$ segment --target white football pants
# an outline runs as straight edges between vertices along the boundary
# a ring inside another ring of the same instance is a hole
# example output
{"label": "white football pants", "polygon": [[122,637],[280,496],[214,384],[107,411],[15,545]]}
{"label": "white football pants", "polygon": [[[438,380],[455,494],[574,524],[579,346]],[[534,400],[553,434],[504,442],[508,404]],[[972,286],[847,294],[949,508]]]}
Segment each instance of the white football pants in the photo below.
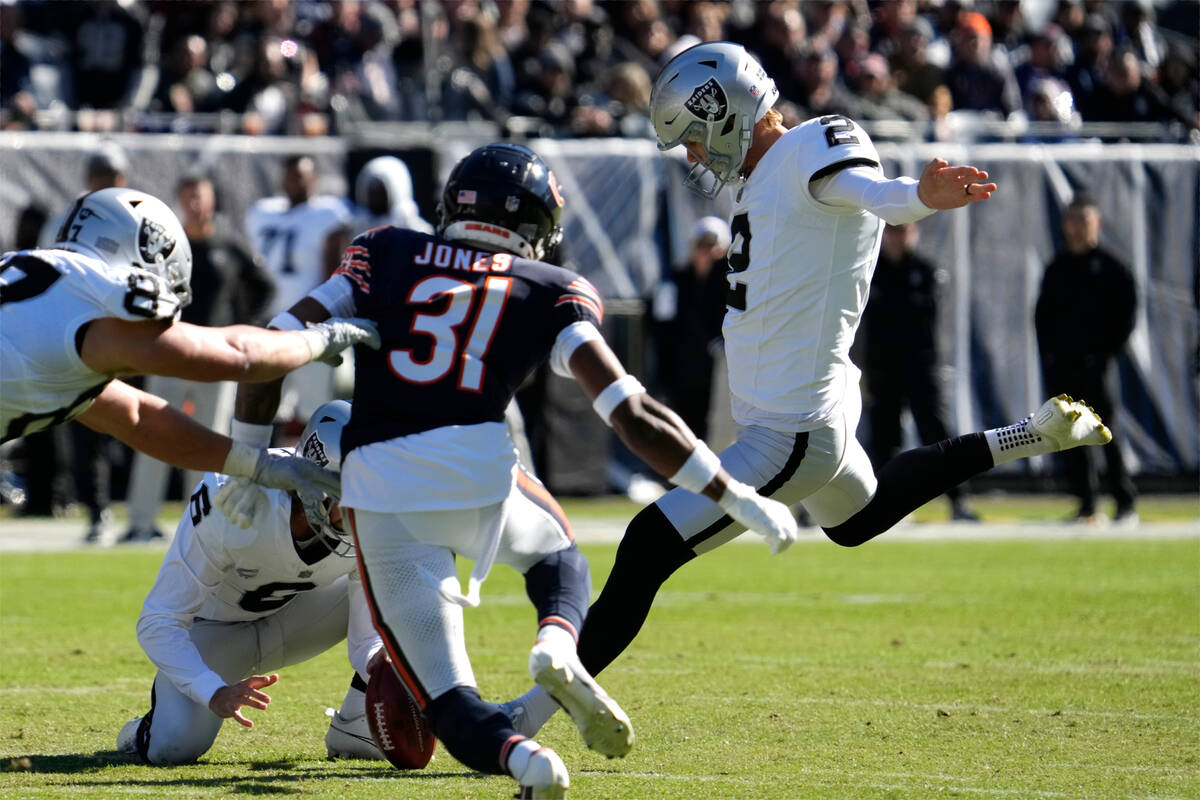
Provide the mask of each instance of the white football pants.
{"label": "white football pants", "polygon": [[[477,686],[464,641],[463,606],[445,591],[460,591],[455,563],[456,555],[478,562],[485,554],[490,528],[503,503],[473,508],[400,513],[353,510],[347,515],[355,535],[363,584],[376,624],[399,675],[421,708],[456,686]],[[547,490],[521,470],[506,502],[506,517],[493,561],[509,565],[523,574],[549,554],[568,548],[573,541],[564,513]]]}
{"label": "white football pants", "polygon": [[[870,460],[855,435],[861,411],[861,397],[856,389],[849,393],[840,416],[825,427],[802,433],[783,432],[759,426],[738,426],[737,441],[720,453],[723,466],[736,479],[753,486],[762,494],[789,505],[801,503],[819,526],[829,527],[842,523],[866,506],[875,494],[877,482]],[[688,545],[697,553],[707,552],[731,540],[746,530],[732,521],[716,503],[706,497],[676,488],[659,499],[656,504]]]}
{"label": "white football pants", "polygon": [[[329,585],[296,594],[290,602],[271,615],[250,622],[224,622],[197,620],[191,630],[191,638],[206,664],[230,684],[256,674],[268,674],[281,668],[303,662],[331,648],[346,638],[349,612],[348,576],[342,576]],[[212,713],[206,704],[199,704],[179,691],[169,679],[159,672],[153,684],[148,747],[145,756],[151,764],[180,764],[193,762],[209,750],[225,720]]]}

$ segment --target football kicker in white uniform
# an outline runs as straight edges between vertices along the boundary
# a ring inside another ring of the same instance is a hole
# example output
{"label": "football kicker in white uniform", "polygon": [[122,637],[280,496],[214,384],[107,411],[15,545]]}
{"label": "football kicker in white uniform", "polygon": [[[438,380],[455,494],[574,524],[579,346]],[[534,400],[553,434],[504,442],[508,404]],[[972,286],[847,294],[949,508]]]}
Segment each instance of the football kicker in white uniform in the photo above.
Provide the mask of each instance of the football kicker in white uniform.
{"label": "football kicker in white uniform", "polygon": [[[791,506],[800,502],[833,542],[849,547],[860,545],[892,527],[909,512],[977,473],[1009,460],[1111,441],[1111,435],[1091,409],[1064,396],[1050,399],[1029,417],[1007,427],[969,434],[899,454],[876,474],[855,433],[861,411],[859,372],[848,356],[866,302],[885,222],[899,224],[987,199],[996,188],[983,171],[934,159],[919,178],[886,179],[868,134],[852,120],[840,115],[823,116],[787,130],[773,105],[780,96],[773,81],[741,45],[709,41],[682,52],[664,66],[651,93],[651,114],[661,150],[684,146],[693,167],[686,181],[711,197],[730,184],[737,189],[732,210],[727,305],[723,328],[737,441],[720,454],[732,476]],[[663,581],[688,561],[727,542],[743,530],[718,505],[705,498],[676,488],[639,514],[628,527],[603,591],[590,610],[577,648],[583,665],[594,674],[608,665],[636,636]],[[555,708],[536,688],[509,709],[520,732],[531,736]]]}
{"label": "football kicker in white uniform", "polygon": [[[273,670],[305,661],[346,639],[355,676],[339,710],[335,711],[325,740],[330,757],[382,758],[370,735],[365,716],[365,693],[368,664],[383,645],[373,629],[349,535],[340,529],[341,509],[327,498],[312,499],[278,490],[260,491],[249,529],[243,529],[221,513],[213,499],[235,479],[209,472],[192,495],[137,623],[138,642],[156,667],[149,712],[127,723],[118,734],[117,749],[155,765],[193,762],[210,749],[226,717],[251,726],[238,707],[266,708],[270,698],[260,690],[276,682]],[[318,407],[302,436],[296,452],[328,469],[340,469],[340,435],[350,415],[350,403],[339,400]]]}

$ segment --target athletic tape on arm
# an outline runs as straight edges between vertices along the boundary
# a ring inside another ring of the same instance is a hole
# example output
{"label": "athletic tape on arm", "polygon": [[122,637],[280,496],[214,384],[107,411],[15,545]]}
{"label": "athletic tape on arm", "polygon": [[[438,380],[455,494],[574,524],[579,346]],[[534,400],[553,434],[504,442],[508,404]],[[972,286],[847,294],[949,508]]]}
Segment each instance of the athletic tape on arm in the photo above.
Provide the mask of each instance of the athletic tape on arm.
{"label": "athletic tape on arm", "polygon": [[574,378],[569,366],[570,358],[578,347],[590,341],[603,340],[602,336],[593,323],[589,321],[577,321],[562,329],[558,335],[550,355],[549,363],[553,372],[565,378]]}
{"label": "athletic tape on arm", "polygon": [[593,403],[593,407],[596,412],[607,424],[611,426],[610,418],[614,410],[629,397],[646,392],[645,388],[636,377],[627,374],[609,385],[597,395]]}
{"label": "athletic tape on arm", "polygon": [[701,493],[719,472],[722,466],[720,459],[703,441],[698,441],[688,458],[677,472],[669,478],[670,483],[697,494]]}
{"label": "athletic tape on arm", "polygon": [[305,330],[305,324],[298,318],[289,311],[281,311],[268,322],[268,327],[283,331],[301,331]]}

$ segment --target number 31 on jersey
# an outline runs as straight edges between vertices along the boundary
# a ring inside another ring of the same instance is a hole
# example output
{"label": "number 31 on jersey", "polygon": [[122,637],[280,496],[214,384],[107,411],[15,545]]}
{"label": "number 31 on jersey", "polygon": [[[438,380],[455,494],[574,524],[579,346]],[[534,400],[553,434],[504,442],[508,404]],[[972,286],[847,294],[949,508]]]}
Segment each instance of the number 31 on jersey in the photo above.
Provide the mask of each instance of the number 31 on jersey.
{"label": "number 31 on jersey", "polygon": [[[388,363],[394,374],[406,381],[419,384],[429,384],[442,379],[459,363],[458,389],[478,393],[482,388],[485,368],[484,361],[499,323],[513,283],[512,278],[489,276],[480,288],[471,283],[443,276],[431,276],[414,285],[407,299],[408,304],[423,305],[442,296],[450,297],[445,309],[439,314],[416,313],[413,317],[411,331],[431,337],[433,341],[429,358],[418,362],[411,349],[394,349],[389,352]],[[456,329],[466,321],[477,292],[483,293],[464,346],[460,348]]]}

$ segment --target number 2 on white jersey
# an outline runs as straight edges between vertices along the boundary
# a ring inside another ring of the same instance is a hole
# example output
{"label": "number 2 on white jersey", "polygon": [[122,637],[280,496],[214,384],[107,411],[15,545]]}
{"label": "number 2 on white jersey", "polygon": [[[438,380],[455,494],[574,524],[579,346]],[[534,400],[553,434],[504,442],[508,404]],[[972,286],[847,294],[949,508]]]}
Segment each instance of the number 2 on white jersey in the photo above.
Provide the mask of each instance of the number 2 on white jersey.
{"label": "number 2 on white jersey", "polygon": [[481,392],[485,368],[483,362],[500,321],[513,282],[511,278],[488,276],[482,288],[483,296],[464,346],[460,348],[456,329],[466,320],[476,289],[471,283],[441,276],[432,276],[415,284],[406,299],[409,304],[424,304],[442,295],[448,295],[450,301],[440,314],[415,313],[410,330],[433,337],[430,358],[422,362],[415,360],[410,349],[394,349],[389,352],[389,365],[397,376],[411,383],[428,384],[440,380],[451,371],[461,355],[461,367],[457,388],[467,391]]}

